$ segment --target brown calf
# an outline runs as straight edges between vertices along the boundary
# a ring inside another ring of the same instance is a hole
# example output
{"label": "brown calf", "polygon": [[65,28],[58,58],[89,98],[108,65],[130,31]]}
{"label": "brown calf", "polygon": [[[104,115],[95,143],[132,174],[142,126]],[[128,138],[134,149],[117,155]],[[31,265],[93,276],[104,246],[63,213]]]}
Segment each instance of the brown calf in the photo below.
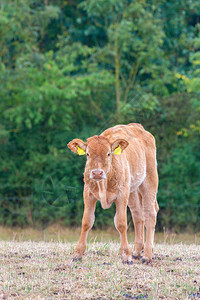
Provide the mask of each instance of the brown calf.
{"label": "brown calf", "polygon": [[[99,136],[96,135],[87,139],[86,143],[79,139],[75,139],[68,143],[68,147],[74,152],[80,155],[86,154],[87,158],[84,175],[84,203],[85,207],[82,222],[82,229],[80,238],[76,247],[74,259],[80,259],[85,252],[87,236],[89,231],[93,225],[95,218],[95,206],[98,199],[101,203],[102,208],[107,209],[115,202],[116,206],[116,213],[114,219],[115,226],[119,232],[121,241],[121,253],[123,262],[132,263],[131,251],[127,239],[127,205],[129,206],[132,216],[135,230],[134,257],[139,257],[144,248],[143,259],[148,261],[152,259],[154,235],[157,213],[159,208],[156,199],[158,184],[158,179],[156,157],[156,149],[154,137],[139,124],[132,123],[128,125],[118,125],[112,128],[107,129]],[[144,246],[144,225],[146,229],[146,241]]]}

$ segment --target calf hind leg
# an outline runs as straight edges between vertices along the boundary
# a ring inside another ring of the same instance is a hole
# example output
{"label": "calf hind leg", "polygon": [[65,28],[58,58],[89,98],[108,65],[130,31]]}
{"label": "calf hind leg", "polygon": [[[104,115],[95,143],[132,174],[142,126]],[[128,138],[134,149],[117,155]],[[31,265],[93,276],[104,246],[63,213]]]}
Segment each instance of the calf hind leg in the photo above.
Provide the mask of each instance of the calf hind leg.
{"label": "calf hind leg", "polygon": [[144,219],[142,205],[142,199],[140,194],[136,191],[132,192],[130,194],[128,205],[130,209],[134,225],[135,234],[135,238],[134,247],[133,257],[136,258],[140,257],[142,251],[144,247]]}
{"label": "calf hind leg", "polygon": [[157,190],[157,183],[151,182],[150,182],[150,180],[143,183],[140,189],[142,197],[142,201],[144,217],[144,223],[146,230],[146,239],[144,249],[143,261],[144,260],[148,261],[152,259],[153,253],[154,235],[158,209],[158,206],[156,198]]}

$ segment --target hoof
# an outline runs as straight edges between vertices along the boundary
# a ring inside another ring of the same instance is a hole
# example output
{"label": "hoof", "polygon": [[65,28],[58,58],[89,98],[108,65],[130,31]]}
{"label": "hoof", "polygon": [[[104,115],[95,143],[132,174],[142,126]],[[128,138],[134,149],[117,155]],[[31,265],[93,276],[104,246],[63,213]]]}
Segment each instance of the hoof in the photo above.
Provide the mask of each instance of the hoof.
{"label": "hoof", "polygon": [[142,258],[141,254],[140,256],[139,254],[138,256],[132,255],[132,258],[136,260],[138,260]]}
{"label": "hoof", "polygon": [[122,262],[127,264],[131,264],[132,260],[131,253],[130,254],[125,252],[124,250],[121,254],[122,260]]}
{"label": "hoof", "polygon": [[77,258],[75,257],[71,260],[74,262],[78,262],[82,261],[82,258]]}
{"label": "hoof", "polygon": [[75,253],[73,258],[72,259],[73,263],[74,262],[82,261],[82,257],[79,253]]}
{"label": "hoof", "polygon": [[140,253],[141,252],[138,252],[134,251],[132,255],[132,258],[138,260],[136,259],[140,259],[142,257]]}
{"label": "hoof", "polygon": [[143,264],[147,264],[147,265],[151,263],[152,261],[153,260],[147,257],[142,257],[141,260]]}
{"label": "hoof", "polygon": [[122,256],[122,260],[123,264],[125,264],[132,265],[133,263],[131,255],[129,255],[123,254]]}
{"label": "hoof", "polygon": [[133,261],[132,260],[130,261],[123,261],[123,264],[132,265],[133,265]]}

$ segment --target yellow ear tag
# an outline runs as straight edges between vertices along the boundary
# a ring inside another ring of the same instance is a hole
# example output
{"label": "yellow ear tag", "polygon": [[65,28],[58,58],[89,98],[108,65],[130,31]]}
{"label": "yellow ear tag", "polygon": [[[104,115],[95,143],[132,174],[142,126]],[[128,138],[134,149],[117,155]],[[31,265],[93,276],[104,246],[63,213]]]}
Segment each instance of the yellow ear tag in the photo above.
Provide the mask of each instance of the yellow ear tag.
{"label": "yellow ear tag", "polygon": [[114,151],[115,156],[116,155],[120,155],[122,151],[121,146],[120,148],[120,144]]}
{"label": "yellow ear tag", "polygon": [[84,155],[85,153],[85,151],[79,147],[77,147],[77,151],[78,155]]}

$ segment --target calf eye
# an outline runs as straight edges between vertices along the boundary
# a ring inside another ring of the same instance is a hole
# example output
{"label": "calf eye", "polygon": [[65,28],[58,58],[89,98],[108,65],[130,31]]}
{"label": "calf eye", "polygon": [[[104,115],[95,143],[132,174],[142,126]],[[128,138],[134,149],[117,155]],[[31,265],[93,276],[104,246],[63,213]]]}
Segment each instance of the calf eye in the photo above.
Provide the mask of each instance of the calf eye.
{"label": "calf eye", "polygon": [[89,153],[85,154],[89,157],[90,156]]}
{"label": "calf eye", "polygon": [[112,153],[108,153],[107,156],[110,156],[111,154]]}

